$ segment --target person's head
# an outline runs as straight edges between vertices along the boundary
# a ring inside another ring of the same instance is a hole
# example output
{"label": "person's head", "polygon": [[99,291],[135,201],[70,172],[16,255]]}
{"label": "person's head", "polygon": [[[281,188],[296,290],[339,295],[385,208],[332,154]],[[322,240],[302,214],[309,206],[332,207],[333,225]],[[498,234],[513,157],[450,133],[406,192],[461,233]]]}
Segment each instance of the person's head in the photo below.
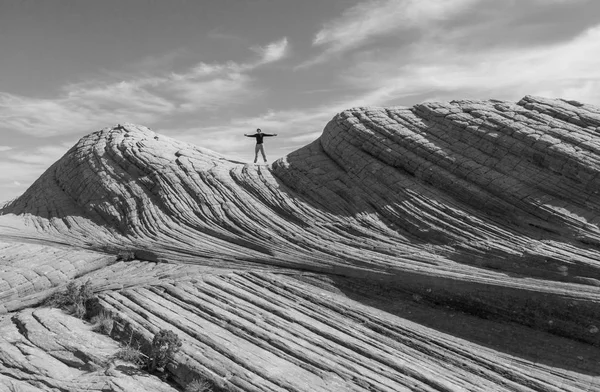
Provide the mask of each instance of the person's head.
{"label": "person's head", "polygon": [[261,133],[262,132],[260,128],[257,128],[256,132],[259,133]]}

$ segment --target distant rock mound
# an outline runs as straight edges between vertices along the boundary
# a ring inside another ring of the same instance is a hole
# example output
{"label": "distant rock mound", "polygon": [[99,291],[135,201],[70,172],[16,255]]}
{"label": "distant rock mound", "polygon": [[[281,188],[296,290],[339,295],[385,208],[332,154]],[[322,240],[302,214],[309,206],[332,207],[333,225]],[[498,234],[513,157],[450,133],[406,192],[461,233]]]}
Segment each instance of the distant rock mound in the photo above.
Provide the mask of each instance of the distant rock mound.
{"label": "distant rock mound", "polygon": [[[479,346],[486,338],[483,330],[498,320],[574,340],[585,347],[600,346],[600,108],[576,102],[527,96],[517,103],[493,100],[419,104],[413,107],[355,108],[340,112],[327,124],[320,138],[268,166],[239,163],[200,147],[180,142],[133,124],[118,125],[85,136],[33,184],[23,195],[0,209],[0,315],[38,304],[54,289],[79,276],[91,278],[105,308],[127,321],[130,329],[149,340],[160,325],[176,328],[189,341],[173,373],[181,382],[199,373],[234,390],[306,390],[302,381],[310,378],[311,390],[462,390],[504,390],[507,381],[527,388],[581,390],[597,383],[540,366],[528,356],[517,368],[500,367],[495,353]],[[442,329],[475,341],[472,346],[450,337],[444,352],[429,363],[442,336],[403,321],[413,309],[435,328],[440,307],[466,312],[464,328],[445,323]],[[7,316],[0,316],[0,326],[16,336],[2,344],[12,347],[22,341]],[[422,364],[400,366],[396,360],[403,350],[424,358]],[[535,348],[559,363],[562,351],[541,343]],[[592,365],[576,362],[564,365],[590,375]],[[246,346],[257,357],[249,359],[230,346]],[[138,260],[114,260],[114,256],[127,251]],[[290,379],[278,373],[287,366],[297,375]],[[517,340],[510,350],[525,356]],[[214,333],[209,339],[197,330],[201,327]],[[0,371],[13,360],[0,358]],[[27,310],[10,320],[28,319]],[[454,370],[445,370],[445,360],[453,361]],[[593,348],[584,358],[600,357]],[[463,356],[473,362],[464,370]],[[366,303],[360,308],[347,297]]]}

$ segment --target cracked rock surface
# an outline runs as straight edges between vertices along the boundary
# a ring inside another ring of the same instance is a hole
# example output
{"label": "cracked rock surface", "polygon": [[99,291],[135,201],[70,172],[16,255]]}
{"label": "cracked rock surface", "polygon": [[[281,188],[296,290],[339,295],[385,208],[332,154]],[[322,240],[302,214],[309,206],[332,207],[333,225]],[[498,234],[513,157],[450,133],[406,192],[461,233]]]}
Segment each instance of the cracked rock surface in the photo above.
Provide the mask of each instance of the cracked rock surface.
{"label": "cracked rock surface", "polygon": [[56,309],[28,309],[4,317],[0,322],[0,390],[13,391],[141,391],[156,391],[164,392],[177,391],[155,377],[132,370],[130,365],[111,362],[111,358],[119,349],[119,345],[109,337],[93,332],[89,325]]}
{"label": "cracked rock surface", "polygon": [[[129,372],[98,370],[128,333],[147,345],[161,328],[173,329],[185,343],[167,369],[180,387],[201,376],[220,390],[249,391],[600,391],[600,109],[577,102],[527,96],[518,102],[465,100],[420,104],[413,107],[355,108],[338,113],[325,127],[321,138],[267,166],[244,165],[205,149],[165,137],[139,125],[121,124],[84,137],[42,175],[23,195],[0,209],[0,345],[0,386],[17,390],[134,390],[119,385],[165,391],[173,386]],[[94,336],[87,325],[57,310],[32,308],[71,281],[90,281],[103,307],[120,325],[111,338]],[[122,259],[124,251],[134,255],[134,260]]]}

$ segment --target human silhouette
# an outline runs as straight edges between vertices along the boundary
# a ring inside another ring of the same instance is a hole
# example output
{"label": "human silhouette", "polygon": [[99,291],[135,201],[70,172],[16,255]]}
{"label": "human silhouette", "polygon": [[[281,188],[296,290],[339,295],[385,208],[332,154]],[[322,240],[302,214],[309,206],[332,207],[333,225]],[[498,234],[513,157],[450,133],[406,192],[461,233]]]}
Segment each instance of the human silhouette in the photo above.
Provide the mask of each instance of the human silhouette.
{"label": "human silhouette", "polygon": [[264,137],[268,137],[277,136],[277,134],[270,134],[262,133],[261,129],[259,128],[258,127],[255,134],[243,134],[245,135],[243,136],[256,138],[255,155],[254,163],[256,163],[258,158],[258,154],[260,150],[261,153],[265,163],[268,161],[267,160],[264,150],[263,143],[263,139]]}

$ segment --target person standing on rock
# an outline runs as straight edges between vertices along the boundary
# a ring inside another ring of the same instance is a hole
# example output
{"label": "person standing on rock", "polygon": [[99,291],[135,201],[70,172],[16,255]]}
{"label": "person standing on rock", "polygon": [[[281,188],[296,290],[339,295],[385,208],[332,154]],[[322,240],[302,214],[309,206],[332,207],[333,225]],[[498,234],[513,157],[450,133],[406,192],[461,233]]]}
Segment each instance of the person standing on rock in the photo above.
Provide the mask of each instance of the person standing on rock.
{"label": "person standing on rock", "polygon": [[256,138],[255,155],[254,163],[256,163],[258,158],[258,154],[260,150],[261,153],[265,163],[267,162],[266,156],[264,151],[263,142],[263,138],[266,137],[277,136],[277,134],[270,134],[262,133],[261,129],[259,128],[258,127],[255,134],[244,134],[244,136],[248,137],[252,137]]}

